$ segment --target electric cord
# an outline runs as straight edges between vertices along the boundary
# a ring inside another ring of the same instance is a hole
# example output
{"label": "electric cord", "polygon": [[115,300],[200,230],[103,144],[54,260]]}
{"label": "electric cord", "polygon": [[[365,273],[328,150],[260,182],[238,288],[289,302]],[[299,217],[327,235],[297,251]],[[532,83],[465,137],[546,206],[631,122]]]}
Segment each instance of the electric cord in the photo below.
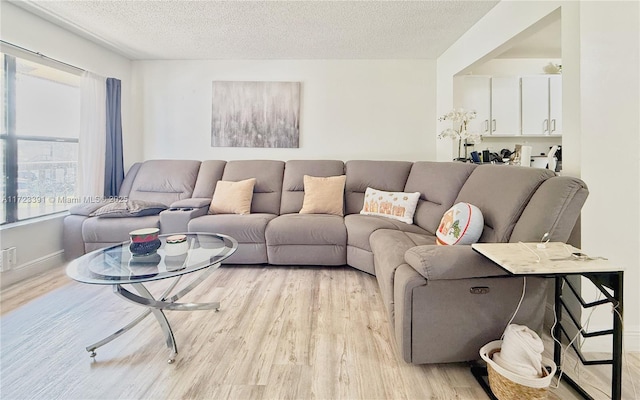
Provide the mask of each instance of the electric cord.
{"label": "electric cord", "polygon": [[[587,332],[592,316],[595,311],[594,307],[590,312],[585,322],[585,326],[581,328],[563,350],[562,344],[553,334],[555,327],[558,322],[556,314],[554,310],[554,322],[550,330],[551,337],[553,341],[559,344],[562,350],[562,361],[560,366],[560,373],[555,386],[549,386],[554,389],[559,388],[564,370],[564,365],[567,360],[566,354],[575,340],[580,336],[581,332]],[[638,400],[638,393],[634,382],[631,378],[631,371],[624,348],[624,343],[623,341],[622,357],[623,364],[625,368],[634,393],[634,399]],[[611,395],[598,387],[589,382],[582,381],[580,377],[580,360],[577,358],[572,370],[578,374],[577,378],[580,384],[586,384],[598,391],[602,393],[610,399]],[[612,306],[612,310],[617,316],[621,323],[621,329],[624,329],[624,322],[620,313],[617,309],[618,305]],[[599,293],[596,302],[602,298],[602,293]],[[581,350],[584,342],[584,341],[578,346]],[[564,288],[564,281],[561,286]]]}
{"label": "electric cord", "polygon": [[518,312],[522,304],[526,291],[526,276],[523,276],[523,284],[522,293],[519,301],[516,308],[509,321],[506,325],[505,330],[503,330],[503,333],[500,340],[504,339],[504,335],[507,327],[511,324]]}
{"label": "electric cord", "polygon": [[[552,388],[557,389],[559,388],[564,371],[564,366],[567,359],[566,355],[571,346],[578,338],[584,330],[584,327],[581,327],[576,334],[570,341],[564,349],[562,348],[562,344],[560,340],[553,335],[554,328],[558,322],[556,314],[554,310],[554,323],[551,328],[551,336],[554,342],[558,343],[561,349],[561,357],[562,359],[560,367],[560,372],[556,386],[551,386]],[[585,323],[587,327],[595,310],[594,307],[590,312]],[[563,280],[562,289],[564,286],[564,282]]]}
{"label": "electric cord", "polygon": [[[582,380],[580,364],[581,364],[580,359],[577,357],[573,366],[573,370],[576,374],[576,380],[582,384],[586,384],[605,395],[605,396],[610,397],[608,393],[596,386],[587,381],[586,382]],[[595,312],[595,307],[591,312],[585,324],[583,331],[588,333],[589,327],[591,320],[591,313]],[[586,340],[582,340],[578,346],[579,350],[582,351],[582,348]],[[598,293],[598,296],[595,301],[600,301],[602,297],[602,293]]]}
{"label": "electric cord", "polygon": [[518,243],[525,247],[528,250],[533,254],[535,255],[537,259],[536,262],[539,263],[541,262],[541,258],[539,254],[534,251],[533,249],[529,248],[529,246],[525,243],[521,241],[518,242]]}

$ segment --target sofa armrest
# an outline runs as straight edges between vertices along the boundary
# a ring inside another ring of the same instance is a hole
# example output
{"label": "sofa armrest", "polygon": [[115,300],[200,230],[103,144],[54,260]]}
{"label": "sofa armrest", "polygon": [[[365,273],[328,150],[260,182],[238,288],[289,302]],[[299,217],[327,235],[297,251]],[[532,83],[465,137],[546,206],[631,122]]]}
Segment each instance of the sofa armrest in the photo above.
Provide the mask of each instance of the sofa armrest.
{"label": "sofa armrest", "polygon": [[208,211],[208,207],[191,208],[192,207],[179,208],[173,207],[160,213],[160,228],[162,234],[166,234],[184,232],[188,232],[188,224],[191,219],[207,214]]}
{"label": "sofa armrest", "polygon": [[499,276],[507,276],[509,273],[487,258],[473,250],[471,246],[467,245],[446,246],[436,245],[424,245],[414,247],[406,251],[404,257],[406,262],[410,265],[420,274],[428,280],[450,280]]}
{"label": "sofa armrest", "polygon": [[178,208],[197,208],[206,207],[208,208],[211,202],[212,198],[189,198],[187,199],[182,199],[174,202],[170,205],[169,209]]}
{"label": "sofa armrest", "polygon": [[90,214],[94,212],[100,208],[108,204],[112,203],[112,201],[102,201],[100,202],[96,202],[77,204],[73,206],[69,209],[69,213],[72,215],[90,216]]}

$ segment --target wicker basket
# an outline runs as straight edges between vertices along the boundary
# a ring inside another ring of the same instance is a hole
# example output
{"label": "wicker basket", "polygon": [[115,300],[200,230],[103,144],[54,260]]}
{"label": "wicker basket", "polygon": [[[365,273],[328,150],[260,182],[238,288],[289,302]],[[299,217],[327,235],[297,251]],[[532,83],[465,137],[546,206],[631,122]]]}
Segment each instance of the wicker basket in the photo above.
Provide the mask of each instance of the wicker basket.
{"label": "wicker basket", "polygon": [[480,351],[481,357],[487,362],[487,366],[489,385],[495,397],[501,400],[542,400],[547,398],[548,389],[551,379],[555,373],[556,365],[549,360],[543,359],[543,363],[550,363],[551,373],[543,366],[542,371],[542,377],[538,378],[533,378],[517,379],[521,382],[514,381],[513,374],[503,369],[492,360],[493,354],[500,351],[501,347],[502,341],[494,341],[484,346]]}

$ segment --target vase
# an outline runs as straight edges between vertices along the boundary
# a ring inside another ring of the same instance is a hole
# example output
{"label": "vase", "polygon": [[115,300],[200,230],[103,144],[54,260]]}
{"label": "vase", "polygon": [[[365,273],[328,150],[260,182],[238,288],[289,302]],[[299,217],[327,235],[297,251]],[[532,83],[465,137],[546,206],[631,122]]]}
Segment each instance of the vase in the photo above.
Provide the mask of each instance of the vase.
{"label": "vase", "polygon": [[156,253],[157,249],[161,247],[161,242],[158,238],[150,241],[144,242],[132,242],[129,246],[130,251],[134,257],[145,256],[151,255]]}
{"label": "vase", "polygon": [[465,155],[466,156],[462,157],[462,147],[463,145],[461,137],[459,140],[458,138],[458,157],[453,160],[455,161],[459,161],[466,162],[466,161],[468,157],[467,156],[466,139],[465,142]]}

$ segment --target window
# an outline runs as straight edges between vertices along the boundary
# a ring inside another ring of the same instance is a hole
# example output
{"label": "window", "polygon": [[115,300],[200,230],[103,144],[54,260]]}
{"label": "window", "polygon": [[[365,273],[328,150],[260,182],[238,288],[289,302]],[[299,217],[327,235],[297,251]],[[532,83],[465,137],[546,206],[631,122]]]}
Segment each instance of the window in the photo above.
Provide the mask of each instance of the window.
{"label": "window", "polygon": [[0,223],[8,223],[67,210],[76,198],[75,185],[78,156],[78,140],[80,120],[80,76],[63,70],[0,52],[2,60],[2,129],[0,137],[2,151],[1,160],[4,179],[0,188],[2,200]]}

